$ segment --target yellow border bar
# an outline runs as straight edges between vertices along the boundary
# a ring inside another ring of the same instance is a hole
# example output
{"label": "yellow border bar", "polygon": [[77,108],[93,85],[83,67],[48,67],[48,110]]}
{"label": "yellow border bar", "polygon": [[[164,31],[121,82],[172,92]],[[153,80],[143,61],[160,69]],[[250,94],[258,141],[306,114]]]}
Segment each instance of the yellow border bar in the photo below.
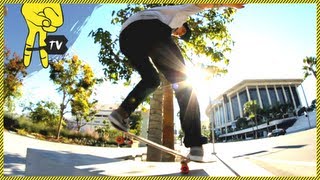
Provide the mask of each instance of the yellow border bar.
{"label": "yellow border bar", "polygon": [[[319,5],[316,0],[260,0],[250,1],[238,0],[220,1],[214,0],[210,1],[206,0],[51,0],[47,1],[41,0],[29,0],[25,1],[21,0],[5,0],[0,3],[2,7],[6,4],[36,3],[57,3],[66,4],[70,3],[77,4],[100,3],[154,3],[173,3],[177,4],[182,3],[313,3],[317,3],[317,56],[319,59],[320,53],[319,42],[320,34],[320,30],[319,19],[320,9]],[[0,23],[0,49],[2,50],[0,60],[0,78],[1,101],[0,103],[1,107],[0,116],[2,120],[0,123],[0,127],[1,137],[0,135],[1,155],[2,159],[4,157],[3,140],[3,133],[4,129],[3,127],[4,111],[3,91],[4,85],[3,83],[4,67],[4,8],[1,8],[0,9],[0,14],[1,18]],[[317,138],[317,177],[240,177],[240,179],[268,179],[319,179],[319,174],[320,152],[319,148],[320,142],[319,138]],[[6,179],[31,179],[29,180],[38,179],[82,179],[86,180],[90,179],[101,179],[101,177],[58,177],[60,176],[52,177],[14,177],[10,176],[8,177],[4,177]],[[150,179],[154,180],[161,179],[202,179],[204,180],[212,178],[208,177],[164,177],[121,177],[121,179]],[[318,82],[319,71],[317,74],[317,99],[319,99],[319,94],[320,86]],[[215,179],[234,179],[238,177],[215,177]],[[4,170],[4,161],[1,161],[1,174],[3,177]],[[319,135],[320,131],[320,126],[317,122],[317,136]],[[111,177],[107,179],[120,179],[120,177]],[[319,69],[320,62],[317,60],[317,69]],[[317,112],[317,121],[319,120],[319,115]],[[319,110],[318,105],[317,110],[318,112]]]}

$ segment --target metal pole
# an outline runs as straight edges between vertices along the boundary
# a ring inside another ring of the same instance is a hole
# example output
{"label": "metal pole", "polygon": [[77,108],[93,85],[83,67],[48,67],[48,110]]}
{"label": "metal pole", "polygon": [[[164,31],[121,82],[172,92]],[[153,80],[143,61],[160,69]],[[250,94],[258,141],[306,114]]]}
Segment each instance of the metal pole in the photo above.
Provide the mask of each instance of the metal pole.
{"label": "metal pole", "polygon": [[215,155],[216,154],[215,149],[214,142],[215,144],[214,140],[215,142],[215,138],[214,125],[214,121],[212,118],[212,138],[213,150],[212,154]]}
{"label": "metal pole", "polygon": [[214,144],[215,138],[214,126],[215,127],[214,123],[215,125],[214,121],[214,117],[211,110],[212,106],[211,98],[209,95],[209,99],[210,111],[209,111],[212,121],[212,142],[213,146],[211,147],[213,147],[213,151],[212,154],[215,155],[216,155]]}
{"label": "metal pole", "polygon": [[301,86],[304,97],[306,102],[307,110],[307,115],[309,127],[311,130],[311,125],[308,112],[309,107],[308,104],[304,89],[302,84],[301,82]]}
{"label": "metal pole", "polygon": [[213,115],[211,115],[212,117],[212,138],[213,150],[212,154],[216,155],[214,154],[216,154],[215,149],[214,142],[215,144],[215,125]]}

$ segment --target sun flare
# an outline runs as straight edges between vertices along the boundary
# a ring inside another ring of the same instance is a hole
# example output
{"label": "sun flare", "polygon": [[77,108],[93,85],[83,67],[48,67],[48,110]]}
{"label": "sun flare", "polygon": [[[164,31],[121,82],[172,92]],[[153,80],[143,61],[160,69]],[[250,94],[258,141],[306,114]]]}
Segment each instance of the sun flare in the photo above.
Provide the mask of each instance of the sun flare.
{"label": "sun flare", "polygon": [[208,78],[209,74],[205,70],[198,67],[191,67],[187,68],[187,83],[191,85],[192,85],[193,88],[198,95],[201,93],[209,91],[208,90]]}

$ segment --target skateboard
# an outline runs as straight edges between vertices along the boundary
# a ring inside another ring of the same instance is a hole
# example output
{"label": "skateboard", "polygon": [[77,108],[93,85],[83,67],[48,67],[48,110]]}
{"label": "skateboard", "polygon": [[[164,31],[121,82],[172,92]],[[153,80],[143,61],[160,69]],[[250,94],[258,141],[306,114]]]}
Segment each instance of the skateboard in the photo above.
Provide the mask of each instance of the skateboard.
{"label": "skateboard", "polygon": [[181,167],[180,169],[182,174],[187,174],[189,173],[189,169],[188,164],[190,161],[201,163],[206,163],[213,162],[213,160],[203,161],[196,161],[192,160],[187,156],[177,151],[164,146],[149,140],[131,133],[129,132],[125,132],[123,133],[141,142],[151,146],[159,150],[170,154],[173,155],[180,157],[181,159],[180,164],[181,162]]}

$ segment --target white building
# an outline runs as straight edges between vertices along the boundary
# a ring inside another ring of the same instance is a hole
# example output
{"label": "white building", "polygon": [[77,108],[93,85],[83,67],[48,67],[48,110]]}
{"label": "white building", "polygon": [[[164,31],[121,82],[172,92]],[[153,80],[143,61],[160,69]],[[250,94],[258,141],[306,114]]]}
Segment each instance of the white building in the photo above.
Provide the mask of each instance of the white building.
{"label": "white building", "polygon": [[222,135],[228,133],[234,126],[237,119],[244,116],[243,107],[245,103],[251,100],[255,100],[259,104],[261,108],[266,108],[274,106],[277,103],[282,104],[287,103],[291,104],[294,108],[294,110],[298,110],[301,106],[301,99],[297,89],[303,81],[302,79],[248,79],[241,82],[232,87],[214,99],[207,108],[206,112],[209,118],[210,118],[210,122],[214,122],[214,130],[221,132]]}

